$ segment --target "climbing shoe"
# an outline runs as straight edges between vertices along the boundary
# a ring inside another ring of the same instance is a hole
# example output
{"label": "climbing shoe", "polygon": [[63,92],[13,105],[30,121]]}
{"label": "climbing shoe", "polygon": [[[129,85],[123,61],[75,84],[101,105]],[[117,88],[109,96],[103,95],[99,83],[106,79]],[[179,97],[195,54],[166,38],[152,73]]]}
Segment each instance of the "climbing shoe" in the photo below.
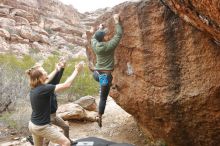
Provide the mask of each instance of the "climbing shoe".
{"label": "climbing shoe", "polygon": [[102,117],[101,116],[97,116],[96,118],[96,122],[97,122],[99,127],[101,128],[102,126]]}
{"label": "climbing shoe", "polygon": [[35,145],[34,144],[32,136],[27,136],[26,138],[26,142],[27,141],[31,143],[31,145]]}
{"label": "climbing shoe", "polygon": [[71,146],[75,145],[79,142],[75,141],[74,141],[70,139],[69,139],[71,144]]}

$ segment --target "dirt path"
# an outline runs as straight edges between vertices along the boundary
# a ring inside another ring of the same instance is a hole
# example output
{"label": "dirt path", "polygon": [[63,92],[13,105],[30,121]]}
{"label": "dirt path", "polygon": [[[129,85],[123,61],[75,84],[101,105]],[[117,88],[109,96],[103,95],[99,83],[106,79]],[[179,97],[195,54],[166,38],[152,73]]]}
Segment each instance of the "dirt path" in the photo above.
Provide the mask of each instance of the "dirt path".
{"label": "dirt path", "polygon": [[[148,146],[146,141],[143,135],[139,129],[138,129],[137,125],[132,117],[132,116],[127,113],[116,104],[112,98],[108,98],[105,113],[103,117],[103,127],[99,128],[98,124],[95,122],[89,122],[75,121],[69,122],[70,126],[70,138],[74,140],[91,136],[94,137],[102,138],[106,140],[108,140],[120,143],[128,143],[133,144],[136,146]],[[1,146],[7,146],[12,143],[14,143],[14,145],[27,146],[31,146],[29,143],[25,142],[21,142],[21,140],[20,139],[20,143],[15,141],[8,143],[9,142],[0,143]]]}
{"label": "dirt path", "polygon": [[137,146],[147,146],[146,141],[143,135],[139,130],[132,116],[127,113],[116,104],[112,98],[108,98],[107,104],[104,116],[103,117],[103,126],[101,129],[96,122],[90,123],[92,122],[83,122],[85,123],[79,122],[71,122],[70,124],[71,128],[70,133],[70,137],[73,139],[77,139],[86,137],[90,136],[102,138],[107,140],[114,141],[120,143],[128,143],[133,144]]}

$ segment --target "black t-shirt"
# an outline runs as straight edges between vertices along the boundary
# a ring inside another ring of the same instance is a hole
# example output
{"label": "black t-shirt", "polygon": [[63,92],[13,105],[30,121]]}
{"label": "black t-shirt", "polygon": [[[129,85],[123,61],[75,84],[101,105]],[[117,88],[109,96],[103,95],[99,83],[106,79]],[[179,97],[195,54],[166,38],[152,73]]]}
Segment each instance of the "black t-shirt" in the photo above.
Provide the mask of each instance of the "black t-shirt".
{"label": "black t-shirt", "polygon": [[31,122],[35,124],[36,125],[45,125],[50,123],[50,115],[51,109],[50,100],[51,96],[54,92],[56,86],[54,85],[48,84],[44,84],[39,86],[35,88],[33,88],[30,92],[30,98],[32,109]]}

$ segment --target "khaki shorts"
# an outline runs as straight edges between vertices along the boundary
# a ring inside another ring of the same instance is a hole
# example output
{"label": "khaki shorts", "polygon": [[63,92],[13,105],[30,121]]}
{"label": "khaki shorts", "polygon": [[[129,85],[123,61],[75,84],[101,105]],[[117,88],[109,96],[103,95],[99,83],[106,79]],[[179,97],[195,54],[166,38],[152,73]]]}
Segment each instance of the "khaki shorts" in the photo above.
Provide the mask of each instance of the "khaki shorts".
{"label": "khaki shorts", "polygon": [[62,133],[57,129],[51,125],[49,124],[41,126],[40,126],[33,124],[30,120],[29,125],[29,129],[32,134],[34,142],[34,145],[37,146],[42,146],[43,144],[43,142],[44,138],[45,138],[53,142],[53,143],[57,143],[63,139],[65,139],[66,138],[63,133]]}

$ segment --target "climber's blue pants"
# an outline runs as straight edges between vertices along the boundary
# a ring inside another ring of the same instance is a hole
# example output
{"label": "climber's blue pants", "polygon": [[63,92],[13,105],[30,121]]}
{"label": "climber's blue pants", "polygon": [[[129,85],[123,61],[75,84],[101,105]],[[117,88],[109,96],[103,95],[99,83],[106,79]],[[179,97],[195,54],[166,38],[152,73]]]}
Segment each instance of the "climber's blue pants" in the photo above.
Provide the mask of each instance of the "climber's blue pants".
{"label": "climber's blue pants", "polygon": [[[113,78],[111,74],[112,73],[108,73],[107,75],[108,83],[106,86],[101,86],[100,84],[100,94],[99,109],[99,113],[100,115],[104,114],[106,103],[107,98],[110,90],[111,83]],[[100,74],[104,74],[104,73],[96,71],[94,71],[93,76],[96,81],[99,82],[99,76]]]}

